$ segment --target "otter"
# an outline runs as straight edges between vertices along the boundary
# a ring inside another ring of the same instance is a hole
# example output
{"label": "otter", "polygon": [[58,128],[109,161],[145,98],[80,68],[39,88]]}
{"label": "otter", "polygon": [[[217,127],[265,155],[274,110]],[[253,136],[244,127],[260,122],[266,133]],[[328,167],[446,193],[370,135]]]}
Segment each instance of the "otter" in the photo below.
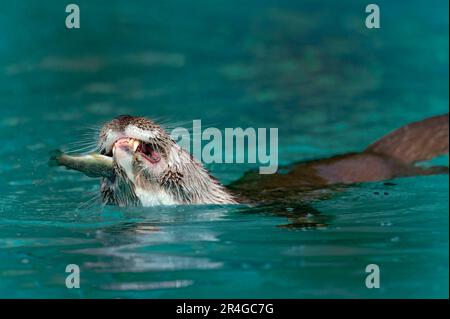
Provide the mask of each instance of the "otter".
{"label": "otter", "polygon": [[197,161],[174,141],[161,126],[146,118],[123,115],[104,125],[100,131],[98,145],[101,155],[113,157],[113,178],[102,177],[101,188],[102,199],[104,203],[122,206],[139,205],[146,206],[180,204],[236,204],[237,202],[234,196]]}
{"label": "otter", "polygon": [[86,159],[72,157],[58,153],[52,156],[51,163],[82,171],[92,177],[101,177],[100,188],[102,203],[121,206],[140,206],[202,204],[251,204],[268,205],[288,203],[301,211],[309,200],[324,196],[323,189],[330,189],[356,183],[388,180],[399,177],[448,173],[448,166],[427,167],[417,166],[418,162],[431,159],[439,155],[448,154],[449,144],[449,115],[445,114],[407,125],[388,134],[369,146],[363,151],[293,164],[283,168],[281,172],[269,175],[262,175],[252,171],[245,174],[242,178],[226,187],[215,178],[189,153],[178,145],[160,125],[147,118],[122,115],[105,124],[100,131],[98,139],[98,148],[100,155]]}

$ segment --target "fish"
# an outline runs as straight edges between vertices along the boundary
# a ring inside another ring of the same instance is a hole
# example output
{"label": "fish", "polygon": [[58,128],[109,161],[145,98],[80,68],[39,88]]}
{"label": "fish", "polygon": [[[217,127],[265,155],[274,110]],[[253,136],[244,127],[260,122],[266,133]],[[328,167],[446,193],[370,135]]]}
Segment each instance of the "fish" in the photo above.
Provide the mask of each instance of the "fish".
{"label": "fish", "polygon": [[90,177],[95,178],[104,177],[109,178],[113,178],[114,174],[113,163],[112,157],[107,156],[96,153],[92,153],[84,155],[69,155],[65,153],[60,150],[54,150],[50,152],[50,157],[48,163],[50,167],[63,166],[69,169],[75,170],[81,172]]}

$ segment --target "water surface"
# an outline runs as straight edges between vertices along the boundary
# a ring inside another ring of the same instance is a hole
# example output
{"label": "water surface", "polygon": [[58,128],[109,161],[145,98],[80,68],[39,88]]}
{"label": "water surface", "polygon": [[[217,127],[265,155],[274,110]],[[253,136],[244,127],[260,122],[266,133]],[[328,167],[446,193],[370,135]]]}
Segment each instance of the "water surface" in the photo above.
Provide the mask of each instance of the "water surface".
{"label": "water surface", "polygon": [[[383,134],[406,123],[448,111],[448,2],[439,1],[412,1],[406,6],[390,1],[378,1],[382,14],[382,29],[364,29],[365,1],[225,1],[151,1],[79,1],[82,18],[80,30],[64,29],[64,6],[58,1],[23,1],[11,3],[0,12],[0,137],[0,298],[111,298],[234,297],[341,298],[448,297],[449,185],[448,176],[415,177],[353,186],[325,200],[312,203],[326,218],[328,225],[314,229],[289,229],[277,227],[288,222],[286,218],[237,207],[207,206],[136,208],[103,207],[96,202],[98,182],[75,172],[47,167],[48,151],[60,147],[75,151],[94,139],[91,129],[115,116],[125,113],[184,123],[200,118],[206,127],[279,127],[280,165],[360,150]],[[207,166],[224,184],[235,180],[255,165],[217,164]],[[373,262],[381,267],[381,289],[366,289],[364,267]],[[65,288],[65,267],[72,263],[81,267],[81,289]],[[433,162],[448,165],[448,156]]]}

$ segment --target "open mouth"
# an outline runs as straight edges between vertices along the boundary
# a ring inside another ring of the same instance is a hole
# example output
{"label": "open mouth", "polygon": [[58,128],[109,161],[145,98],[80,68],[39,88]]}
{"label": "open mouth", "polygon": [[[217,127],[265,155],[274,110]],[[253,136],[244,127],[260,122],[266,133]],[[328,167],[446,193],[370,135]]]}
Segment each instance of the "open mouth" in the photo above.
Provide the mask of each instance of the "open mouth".
{"label": "open mouth", "polygon": [[111,153],[107,155],[113,156],[117,148],[134,153],[135,154],[139,154],[142,158],[151,163],[154,164],[158,163],[161,159],[160,153],[158,152],[152,144],[146,142],[131,138],[121,138],[115,142],[113,147]]}

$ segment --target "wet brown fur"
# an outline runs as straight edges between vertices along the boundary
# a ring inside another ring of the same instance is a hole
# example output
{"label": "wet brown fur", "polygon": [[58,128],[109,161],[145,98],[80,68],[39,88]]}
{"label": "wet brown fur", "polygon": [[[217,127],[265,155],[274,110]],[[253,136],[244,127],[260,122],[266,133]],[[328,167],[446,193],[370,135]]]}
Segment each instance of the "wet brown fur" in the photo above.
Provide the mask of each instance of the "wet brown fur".
{"label": "wet brown fur", "polygon": [[285,198],[291,193],[297,195],[303,192],[305,197],[312,197],[305,193],[318,194],[318,190],[335,185],[349,184],[387,180],[399,177],[448,173],[448,167],[431,167],[427,168],[414,165],[416,162],[428,160],[442,154],[448,154],[449,144],[449,131],[448,114],[434,117],[407,125],[385,136],[360,153],[350,153],[329,158],[303,162],[291,165],[283,170],[288,172],[283,174],[261,175],[256,172],[250,172],[246,174],[239,180],[229,185],[230,189],[247,202],[275,202],[281,197]]}

